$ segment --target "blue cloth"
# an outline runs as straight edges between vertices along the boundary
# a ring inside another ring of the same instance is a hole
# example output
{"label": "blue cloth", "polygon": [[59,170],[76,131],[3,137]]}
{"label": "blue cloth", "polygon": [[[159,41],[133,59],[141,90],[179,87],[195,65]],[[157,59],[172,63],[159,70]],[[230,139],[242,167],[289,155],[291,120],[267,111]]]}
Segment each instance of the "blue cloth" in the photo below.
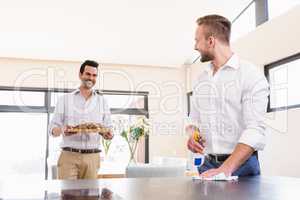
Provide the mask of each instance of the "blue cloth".
{"label": "blue cloth", "polygon": [[[252,155],[251,157],[232,174],[232,176],[251,176],[260,175],[260,167],[259,162],[256,155]],[[210,160],[206,158],[203,165],[198,168],[198,170],[200,174],[210,169],[212,169],[220,167],[223,163],[224,162],[217,162],[213,160]]]}

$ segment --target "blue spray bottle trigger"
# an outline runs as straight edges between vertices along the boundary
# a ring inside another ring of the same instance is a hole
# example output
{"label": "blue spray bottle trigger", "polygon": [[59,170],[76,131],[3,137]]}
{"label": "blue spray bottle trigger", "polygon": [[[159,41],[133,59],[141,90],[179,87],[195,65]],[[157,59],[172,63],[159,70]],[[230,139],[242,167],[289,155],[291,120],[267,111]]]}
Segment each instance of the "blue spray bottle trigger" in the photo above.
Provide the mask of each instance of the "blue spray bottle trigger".
{"label": "blue spray bottle trigger", "polygon": [[194,158],[194,166],[200,166],[201,165],[203,161],[202,162],[203,158],[201,158],[197,157],[199,158]]}

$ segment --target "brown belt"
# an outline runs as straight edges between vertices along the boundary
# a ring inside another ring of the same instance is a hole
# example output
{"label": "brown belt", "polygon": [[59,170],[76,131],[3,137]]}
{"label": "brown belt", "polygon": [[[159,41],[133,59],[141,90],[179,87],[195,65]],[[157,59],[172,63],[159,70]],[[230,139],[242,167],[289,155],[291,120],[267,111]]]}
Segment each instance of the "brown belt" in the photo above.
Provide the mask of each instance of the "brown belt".
{"label": "brown belt", "polygon": [[76,149],[68,147],[63,147],[62,150],[67,151],[80,153],[87,154],[94,153],[98,153],[102,151],[99,149]]}

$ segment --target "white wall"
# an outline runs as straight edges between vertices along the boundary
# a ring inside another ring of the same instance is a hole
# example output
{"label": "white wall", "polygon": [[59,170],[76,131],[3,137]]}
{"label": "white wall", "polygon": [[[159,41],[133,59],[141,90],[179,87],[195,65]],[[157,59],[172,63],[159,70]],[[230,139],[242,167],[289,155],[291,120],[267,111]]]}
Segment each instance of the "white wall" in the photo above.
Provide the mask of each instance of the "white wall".
{"label": "white wall", "polygon": [[[234,51],[241,57],[254,63],[262,69],[264,65],[289,56],[299,52],[300,46],[300,29],[298,21],[300,18],[300,6],[297,6],[286,14],[278,17],[260,26],[254,31],[242,38],[236,41],[233,45]],[[268,143],[264,151],[260,153],[260,157],[262,168],[262,173],[265,175],[270,175],[293,176],[300,177],[300,160],[297,158],[300,153],[299,143],[300,139],[299,128],[300,109],[289,109],[291,110],[271,113],[270,112],[267,116],[266,122],[269,128],[268,139]],[[188,82],[187,85],[189,91],[197,76],[200,72],[203,64],[199,64],[195,65],[192,65],[189,70],[192,73]]]}
{"label": "white wall", "polygon": [[[100,70],[100,78],[98,81],[97,88],[112,90],[150,91],[149,100],[150,120],[152,125],[152,129],[150,137],[150,160],[155,156],[186,156],[186,151],[185,144],[186,138],[182,135],[183,123],[183,116],[186,111],[185,81],[185,73],[184,69],[174,68],[119,65],[103,64]],[[56,87],[61,88],[74,88],[79,85],[78,78],[79,62],[19,59],[4,58],[0,58],[0,68],[2,72],[0,76],[0,86]]]}
{"label": "white wall", "polygon": [[201,15],[208,14],[214,12],[228,17],[232,19],[248,4],[250,0],[231,0],[231,7],[226,1],[194,0],[185,1],[179,0],[153,0],[149,1],[133,0],[89,0],[85,1],[63,0],[28,0],[24,1],[16,0],[2,0],[0,10],[0,55],[7,57],[29,58],[54,60],[73,60],[80,61],[87,57],[95,59],[99,58],[106,63],[172,66],[180,67],[193,52],[192,48],[195,20]]}

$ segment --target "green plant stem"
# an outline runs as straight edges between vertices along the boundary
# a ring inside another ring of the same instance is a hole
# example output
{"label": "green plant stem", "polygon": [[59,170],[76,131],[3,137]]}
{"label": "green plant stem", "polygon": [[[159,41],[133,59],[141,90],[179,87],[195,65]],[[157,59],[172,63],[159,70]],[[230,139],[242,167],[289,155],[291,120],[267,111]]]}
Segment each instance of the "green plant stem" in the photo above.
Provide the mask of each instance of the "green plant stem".
{"label": "green plant stem", "polygon": [[133,153],[132,150],[133,152],[132,146],[131,146],[127,136],[126,135],[125,139],[128,145],[130,152],[130,162],[134,157]]}
{"label": "green plant stem", "polygon": [[138,141],[137,139],[135,143],[134,142],[133,154],[133,156],[135,152],[137,147]]}

